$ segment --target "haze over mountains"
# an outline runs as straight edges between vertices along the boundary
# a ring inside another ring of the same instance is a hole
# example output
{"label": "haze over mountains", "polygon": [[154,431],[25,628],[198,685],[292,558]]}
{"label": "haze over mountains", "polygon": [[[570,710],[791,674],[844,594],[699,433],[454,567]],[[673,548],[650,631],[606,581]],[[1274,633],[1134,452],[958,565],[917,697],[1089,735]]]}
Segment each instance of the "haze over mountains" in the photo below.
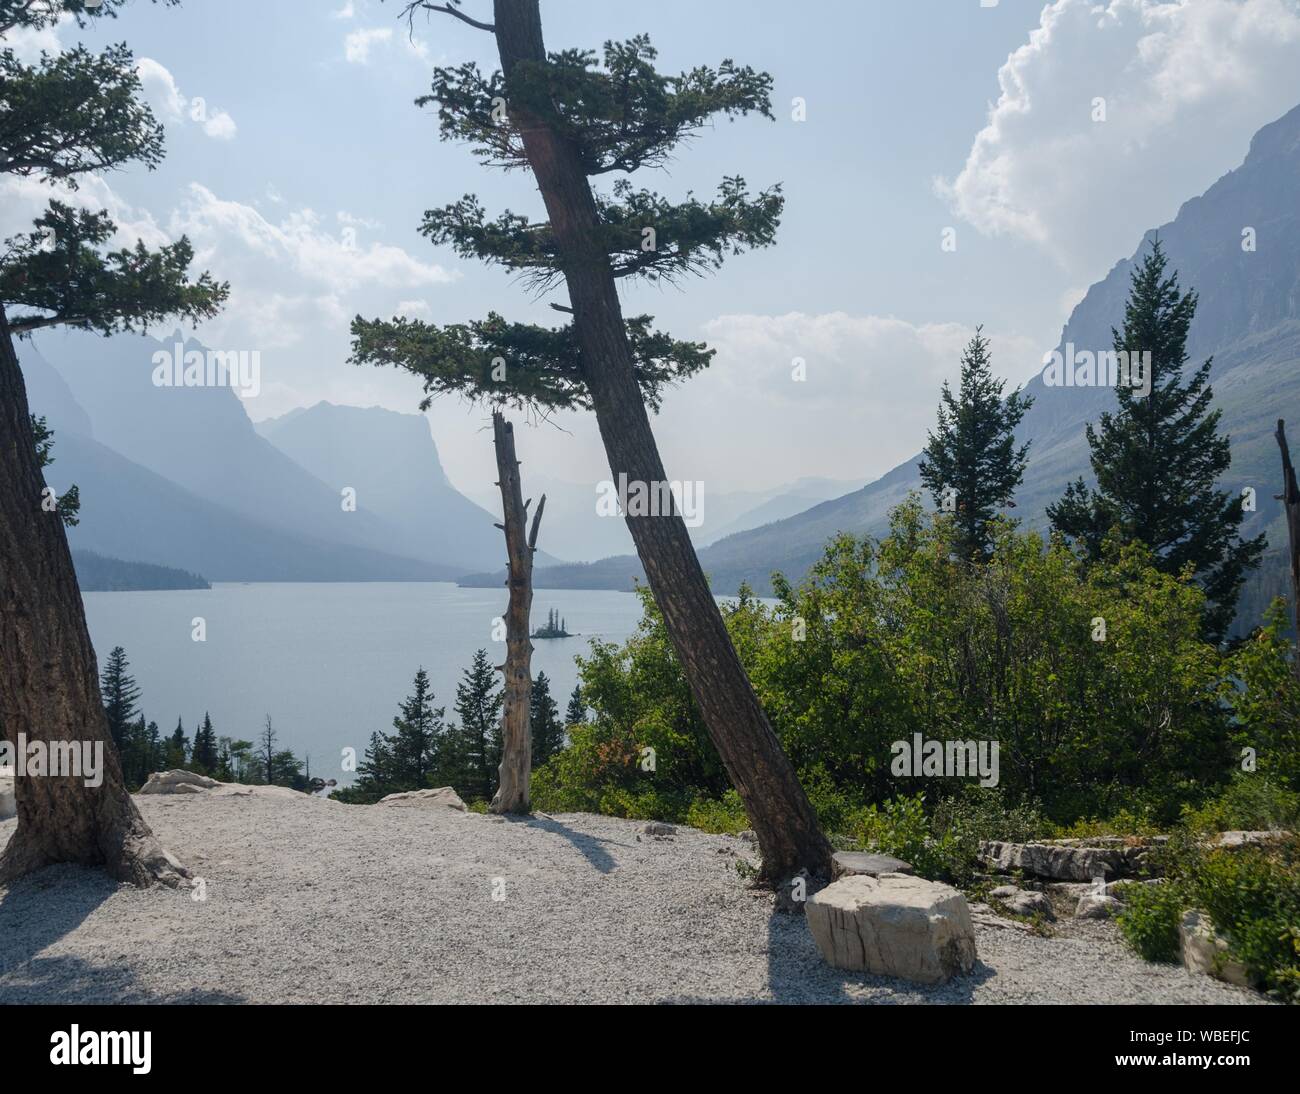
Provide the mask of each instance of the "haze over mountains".
{"label": "haze over mountains", "polygon": [[[33,413],[45,415],[55,432],[55,461],[46,478],[59,492],[75,481],[82,496],[81,523],[69,531],[73,547],[125,560],[180,567],[213,580],[282,581],[385,580],[449,580],[483,560],[486,548],[501,550],[492,517],[452,489],[442,473],[427,422],[422,416],[356,408],[311,408],[291,417],[302,420],[268,424],[267,432],[287,429],[285,440],[307,458],[320,455],[311,430],[347,425],[331,443],[356,468],[355,481],[327,482],[257,432],[231,387],[158,387],[153,382],[153,353],[172,347],[179,334],[165,341],[122,335],[104,339],[74,333],[22,344],[21,357]],[[374,477],[368,449],[377,431],[388,439],[374,458],[389,460],[388,479]],[[342,486],[357,490],[355,512],[343,507]],[[186,350],[205,348],[189,339]]]}
{"label": "haze over mountains", "polygon": [[[1270,534],[1270,552],[1243,597],[1242,618],[1255,614],[1272,594],[1283,592],[1287,578],[1281,552],[1286,537],[1280,504],[1272,498],[1280,487],[1280,460],[1273,434],[1278,417],[1293,423],[1292,443],[1300,448],[1300,110],[1300,106],[1256,133],[1244,164],[1183,205],[1173,221],[1146,234],[1133,256],[1118,262],[1073,310],[1059,341],[1095,351],[1112,348],[1111,327],[1120,325],[1134,262],[1158,233],[1183,288],[1196,288],[1201,301],[1189,337],[1190,368],[1213,354],[1214,405],[1223,411],[1221,428],[1231,436],[1233,464],[1223,486],[1234,491],[1253,485],[1259,510],[1243,525],[1243,535]],[[836,532],[879,535],[887,531],[888,513],[912,490],[920,490],[917,455],[861,489],[775,522],[725,538],[700,552],[716,592],[732,593],[744,580],[766,594],[773,569],[795,578],[804,575]],[[1080,475],[1092,480],[1083,426],[1116,404],[1110,388],[1051,387],[1038,376],[1025,386],[1036,402],[1020,424],[1019,437],[1032,440],[1029,464],[1014,512],[1029,527],[1045,527],[1045,506],[1059,497],[1067,482]],[[535,579],[540,587],[628,588],[641,571],[634,556],[538,571]],[[993,370],[1002,376],[1023,374],[1024,361],[999,361],[994,344]],[[1243,249],[1243,230],[1253,227],[1256,250]]]}

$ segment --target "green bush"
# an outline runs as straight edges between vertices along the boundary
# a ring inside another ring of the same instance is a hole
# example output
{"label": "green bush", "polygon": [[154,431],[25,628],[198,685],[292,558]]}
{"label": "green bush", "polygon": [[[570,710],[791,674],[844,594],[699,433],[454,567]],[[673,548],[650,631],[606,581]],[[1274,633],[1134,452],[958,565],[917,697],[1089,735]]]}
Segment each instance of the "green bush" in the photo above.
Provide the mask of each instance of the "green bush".
{"label": "green bush", "polygon": [[1205,832],[1219,832],[1233,830],[1270,831],[1275,830],[1295,830],[1300,827],[1300,795],[1273,777],[1263,772],[1238,772],[1222,793],[1199,808],[1184,810],[1184,823],[1193,830]]}
{"label": "green bush", "polygon": [[733,790],[728,790],[720,800],[700,798],[690,803],[684,819],[686,825],[708,832],[724,834],[734,834],[749,828],[749,822],[738,794]]}
{"label": "green bush", "polygon": [[1180,961],[1180,924],[1186,901],[1184,886],[1175,881],[1166,881],[1159,884],[1132,884],[1124,887],[1124,907],[1117,919],[1120,932],[1128,943],[1141,957],[1151,962],[1174,963]]}

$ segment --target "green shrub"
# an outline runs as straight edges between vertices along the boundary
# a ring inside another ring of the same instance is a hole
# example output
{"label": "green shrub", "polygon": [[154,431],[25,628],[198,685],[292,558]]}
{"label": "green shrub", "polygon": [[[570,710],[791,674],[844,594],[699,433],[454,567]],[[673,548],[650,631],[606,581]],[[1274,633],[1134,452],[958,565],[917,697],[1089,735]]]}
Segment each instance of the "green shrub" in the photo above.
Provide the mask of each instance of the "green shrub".
{"label": "green shrub", "polygon": [[1300,795],[1278,780],[1262,772],[1237,772],[1222,793],[1199,808],[1184,810],[1184,823],[1193,830],[1203,832],[1219,832],[1231,830],[1295,830],[1300,827]]}
{"label": "green shrub", "polygon": [[1118,927],[1125,940],[1142,957],[1151,962],[1175,963],[1180,960],[1180,924],[1186,901],[1185,889],[1178,881],[1166,881],[1159,884],[1133,884],[1125,887],[1124,907],[1118,917]]}
{"label": "green shrub", "polygon": [[724,834],[734,834],[749,828],[749,822],[738,793],[729,789],[720,800],[698,798],[688,806],[685,817],[685,824],[703,831]]}
{"label": "green shrub", "polygon": [[1191,896],[1195,906],[1206,910],[1217,930],[1228,938],[1231,951],[1270,992],[1293,1003],[1300,1003],[1300,839],[1289,837],[1266,845],[1235,850],[1215,850],[1205,853],[1196,864],[1191,880]]}

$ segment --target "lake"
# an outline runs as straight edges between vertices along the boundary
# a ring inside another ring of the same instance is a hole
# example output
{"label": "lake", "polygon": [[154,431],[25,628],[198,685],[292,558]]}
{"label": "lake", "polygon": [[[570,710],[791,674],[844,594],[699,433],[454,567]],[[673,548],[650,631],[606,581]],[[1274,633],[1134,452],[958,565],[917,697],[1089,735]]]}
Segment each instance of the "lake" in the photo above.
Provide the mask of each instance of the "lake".
{"label": "lake", "polygon": [[[456,685],[477,648],[485,648],[494,666],[504,660],[504,642],[492,641],[492,622],[506,610],[506,590],[461,588],[451,583],[222,583],[205,590],[84,593],[88,624],[101,668],[113,646],[123,646],[141,694],[141,710],[167,735],[181,716],[190,738],[206,710],[219,736],[256,740],[269,713],[283,747],[310,758],[313,775],[340,777],[341,749],[352,746],[361,757],[373,731],[390,732],[398,704],[409,692],[417,668],[426,668],[439,705],[452,717]],[[576,637],[534,641],[533,672],[545,671],[562,716],[578,676],[573,657],[586,652],[591,638],[620,642],[632,633],[640,617],[640,600],[629,593],[594,590],[537,590],[531,611],[535,627],[555,607]],[[206,622],[206,642],[191,638],[195,616]]]}

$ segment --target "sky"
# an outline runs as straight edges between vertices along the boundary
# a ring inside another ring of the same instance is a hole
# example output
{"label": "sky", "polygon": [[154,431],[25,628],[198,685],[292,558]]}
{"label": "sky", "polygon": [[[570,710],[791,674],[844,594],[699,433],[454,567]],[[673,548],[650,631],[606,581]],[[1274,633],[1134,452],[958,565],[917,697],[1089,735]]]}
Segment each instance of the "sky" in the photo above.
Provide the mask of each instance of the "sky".
{"label": "sky", "polygon": [[[704,481],[712,490],[765,489],[806,476],[874,478],[920,450],[944,381],[957,379],[961,349],[979,323],[991,339],[995,371],[1017,385],[1040,369],[1074,303],[1151,229],[1242,161],[1254,131],[1300,102],[1300,0],[924,0],[779,0],[541,0],[548,48],[599,48],[604,41],[649,32],[665,72],[732,59],[772,73],[774,121],[753,117],[705,128],[663,171],[642,172],[635,180],[674,198],[710,195],[724,175],[743,175],[755,190],[781,181],[787,200],[775,247],[730,258],[719,273],[671,288],[623,284],[625,313],[653,313],[658,327],[717,349],[711,369],[668,395],[654,424],[671,478]],[[435,67],[471,60],[495,69],[493,37],[444,15],[420,16],[409,33],[396,0],[186,0],[178,9],[138,3],[82,32],[72,23],[12,43],[26,57],[72,45],[127,41],[136,56],[146,98],[166,128],[167,158],[155,172],[130,167],[87,182],[73,200],[113,212],[121,241],[160,244],[187,234],[202,268],[233,286],[228,308],[196,333],[211,348],[259,351],[263,384],[245,408],[256,421],[322,400],[416,412],[422,391],[413,376],[347,364],[351,318],[402,315],[446,324],[484,317],[488,311],[556,326],[564,288],[540,298],[507,273],[433,246],[417,233],[423,212],[476,192],[489,211],[542,212],[531,176],[483,169],[463,146],[440,141],[433,111],[415,107]],[[520,458],[554,477],[586,484],[608,475],[593,418],[567,413],[519,433]],[[479,496],[495,477],[487,409],[442,399],[427,413],[445,470],[457,486]],[[24,229],[50,194],[28,180],[0,183],[0,235]],[[466,13],[490,20],[489,0],[464,0]]]}

